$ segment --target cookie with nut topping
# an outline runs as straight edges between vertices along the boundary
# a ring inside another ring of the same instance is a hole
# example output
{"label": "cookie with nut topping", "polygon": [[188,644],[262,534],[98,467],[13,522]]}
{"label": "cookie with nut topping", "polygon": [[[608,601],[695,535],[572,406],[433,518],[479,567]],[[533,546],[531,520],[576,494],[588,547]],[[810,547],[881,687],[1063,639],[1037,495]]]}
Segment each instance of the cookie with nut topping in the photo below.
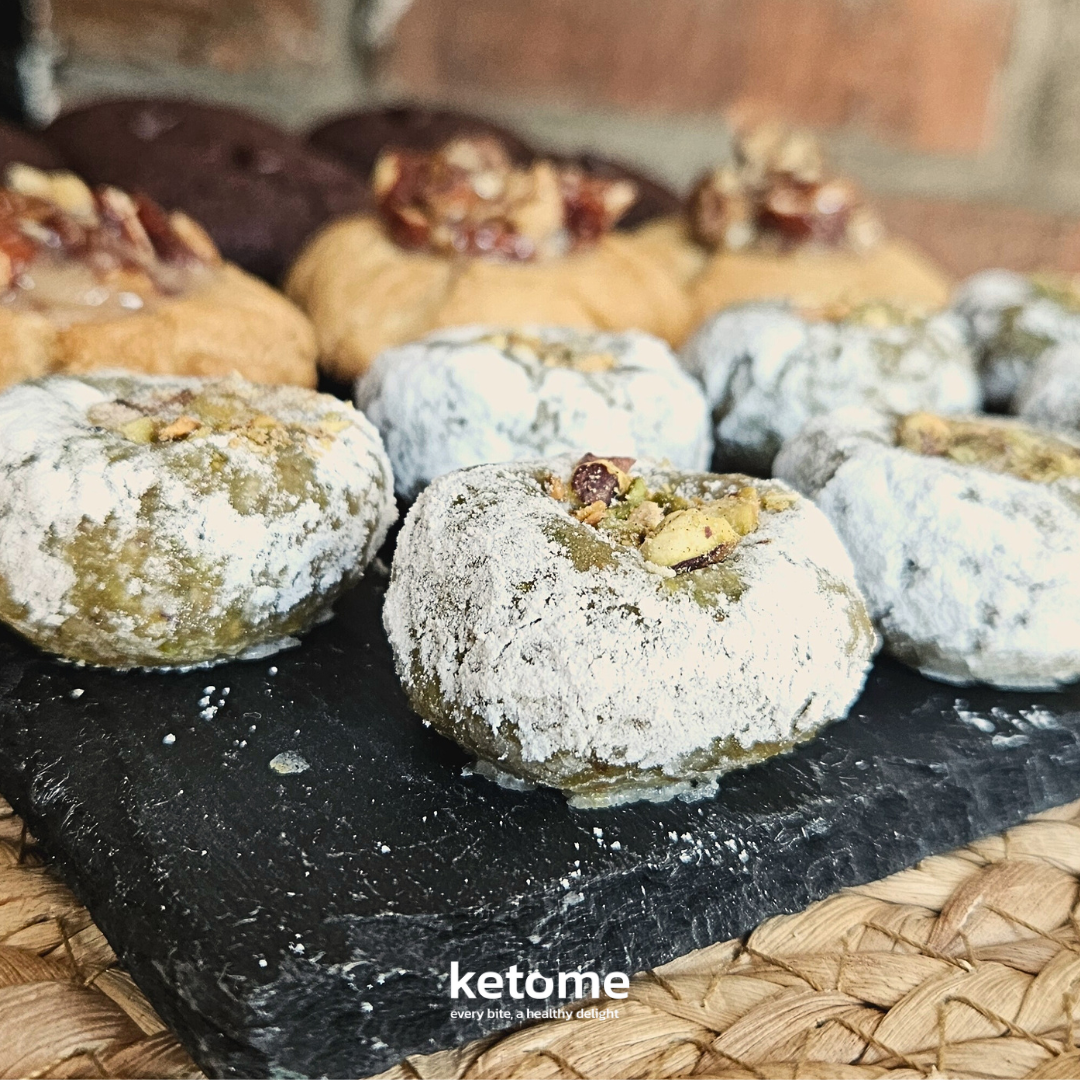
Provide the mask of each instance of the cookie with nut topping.
{"label": "cookie with nut topping", "polygon": [[515,164],[502,144],[493,138],[462,137],[431,151],[387,150],[375,166],[372,183],[379,215],[346,218],[329,226],[305,249],[289,274],[285,290],[311,316],[319,335],[322,361],[333,376],[351,379],[366,370],[378,353],[444,327],[478,324],[518,327],[543,324],[602,330],[642,329],[674,342],[684,335],[691,312],[681,284],[630,235],[614,234],[613,227],[634,202],[636,191],[633,181],[595,176],[577,164],[538,160],[526,165]]}
{"label": "cookie with nut topping", "polygon": [[811,136],[771,124],[744,132],[735,142],[733,162],[703,176],[692,190],[684,217],[648,227],[644,233],[656,254],[664,257],[689,283],[696,322],[735,304],[758,300],[790,299],[799,305],[815,307],[888,300],[941,308],[949,301],[950,281],[946,273],[909,244],[888,235],[855,183],[830,172],[819,144]]}
{"label": "cookie with nut topping", "polygon": [[277,292],[224,261],[202,227],[180,212],[167,213],[150,199],[105,186],[92,189],[71,172],[43,172],[25,165],[12,165],[0,201],[0,386],[53,371],[85,372],[103,368],[186,375],[223,375],[233,371],[263,383],[315,384],[315,343],[312,328],[302,313]]}
{"label": "cookie with nut topping", "polygon": [[391,472],[376,431],[350,404],[303,388],[258,386],[239,379],[207,380],[112,375],[76,377],[56,376],[20,384],[0,395],[0,618],[44,650],[79,662],[114,667],[184,667],[272,652],[330,614],[333,600],[360,578],[396,516]]}
{"label": "cookie with nut topping", "polygon": [[682,349],[681,359],[688,370],[702,381],[712,411],[718,467],[767,474],[783,441],[795,435],[810,418],[844,406],[862,405],[901,412],[925,409],[950,413],[974,411],[982,402],[977,368],[960,319],[948,311],[930,315],[912,307],[880,302],[809,309],[780,301],[763,301],[735,306],[709,319]]}
{"label": "cookie with nut topping", "polygon": [[832,522],[853,556],[860,582],[890,653],[929,676],[953,683],[987,683],[1007,688],[1051,688],[1080,678],[1080,441],[1016,421],[995,417],[948,417],[927,413],[899,415],[846,408],[814,420],[782,449],[775,462],[775,473],[814,500]]}
{"label": "cookie with nut topping", "polygon": [[477,755],[482,774],[557,787],[579,806],[709,795],[721,774],[779,752],[845,715],[861,688],[877,642],[847,554],[821,512],[779,481],[687,472],[619,456],[590,454],[467,469],[436,479],[413,505],[399,538],[383,616],[400,678],[418,715]]}
{"label": "cookie with nut topping", "polygon": [[987,407],[1001,411],[1020,411],[1043,354],[1058,345],[1080,346],[1080,279],[1050,275],[1024,275],[1010,271],[997,269],[979,272],[964,282],[957,291],[953,304],[956,312],[965,322],[979,362]]}
{"label": "cookie with nut topping", "polygon": [[400,495],[410,499],[435,477],[459,468],[483,463],[552,456],[595,444],[617,446],[629,454],[669,459],[677,468],[693,470],[707,467],[712,448],[705,400],[696,382],[683,371],[667,343],[638,331],[611,333],[542,326],[512,330],[489,327],[462,327],[435,332],[420,341],[385,351],[356,385],[356,403],[378,427],[389,453]]}

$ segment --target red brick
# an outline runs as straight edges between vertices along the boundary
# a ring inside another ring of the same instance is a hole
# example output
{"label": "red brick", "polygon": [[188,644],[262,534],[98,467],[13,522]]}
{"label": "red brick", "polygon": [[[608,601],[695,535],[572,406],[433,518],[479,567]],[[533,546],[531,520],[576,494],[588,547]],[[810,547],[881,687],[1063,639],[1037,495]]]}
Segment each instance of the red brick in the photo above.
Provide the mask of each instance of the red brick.
{"label": "red brick", "polygon": [[875,199],[875,204],[890,231],[909,239],[938,261],[948,271],[959,278],[989,267],[1002,267],[1024,272],[1046,270],[1080,273],[1080,223],[1075,218],[1036,212],[1007,205],[910,198]]}
{"label": "red brick", "polygon": [[319,33],[318,0],[93,0],[64,0],[53,5],[53,25],[66,51],[74,55],[122,62],[173,61],[191,65],[207,65],[231,71],[281,64],[308,64],[317,62],[324,52]]}
{"label": "red brick", "polygon": [[505,94],[546,98],[580,106],[619,106],[655,112],[729,112],[741,117],[775,116],[815,126],[861,125],[888,139],[923,150],[973,153],[985,145],[992,128],[997,78],[1007,58],[1015,0],[512,0],[414,0],[385,58],[384,74],[397,86],[424,97]]}

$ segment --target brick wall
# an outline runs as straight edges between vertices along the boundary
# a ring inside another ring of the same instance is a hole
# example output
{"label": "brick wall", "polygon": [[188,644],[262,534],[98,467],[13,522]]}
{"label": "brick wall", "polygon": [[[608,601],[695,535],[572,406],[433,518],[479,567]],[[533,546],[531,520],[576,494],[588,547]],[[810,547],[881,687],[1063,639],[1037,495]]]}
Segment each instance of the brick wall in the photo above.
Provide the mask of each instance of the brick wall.
{"label": "brick wall", "polygon": [[842,164],[879,191],[958,198],[996,198],[1047,210],[1080,210],[1080,6],[1080,0],[53,0],[54,27],[67,56],[60,83],[67,101],[113,90],[186,93],[245,103],[296,124],[357,101],[403,96],[464,103],[515,120],[528,130],[567,148],[589,144],[632,158],[681,184],[718,155],[729,123],[778,115],[820,129]]}

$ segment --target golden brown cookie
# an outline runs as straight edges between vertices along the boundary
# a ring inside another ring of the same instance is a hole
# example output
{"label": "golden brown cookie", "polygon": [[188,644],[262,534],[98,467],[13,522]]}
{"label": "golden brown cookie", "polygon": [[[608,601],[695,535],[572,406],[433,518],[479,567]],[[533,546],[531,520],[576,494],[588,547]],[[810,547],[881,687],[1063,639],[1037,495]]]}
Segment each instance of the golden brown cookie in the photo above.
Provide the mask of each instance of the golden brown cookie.
{"label": "golden brown cookie", "polygon": [[800,305],[818,308],[883,300],[934,309],[947,303],[952,284],[948,276],[926,256],[904,242],[886,237],[879,221],[850,180],[828,176],[820,147],[810,137],[771,126],[749,132],[736,142],[734,165],[713,170],[699,181],[691,195],[685,217],[648,225],[640,239],[685,283],[690,293],[696,322],[732,304],[760,299],[791,299]]}
{"label": "golden brown cookie", "polygon": [[948,303],[952,282],[937,266],[910,245],[895,239],[886,239],[864,252],[807,247],[771,254],[754,250],[717,252],[692,284],[691,295],[699,319],[737,303],[764,298],[788,298],[801,307],[830,307],[839,303],[858,304],[885,299],[934,310]]}
{"label": "golden brown cookie", "polygon": [[222,259],[210,238],[184,214],[167,214],[145,197],[132,198],[115,188],[90,189],[71,173],[49,173],[15,165],[9,172],[8,186],[0,190],[0,386],[53,371],[85,371],[120,368],[157,374],[221,375],[236,371],[252,381],[315,385],[315,332],[304,315],[280,294]]}
{"label": "golden brown cookie", "polygon": [[679,342],[690,326],[690,305],[684,289],[669,268],[632,234],[613,234],[610,227],[634,200],[633,184],[589,176],[576,166],[539,161],[526,168],[515,166],[499,143],[484,139],[457,139],[433,153],[391,151],[381,159],[372,182],[380,202],[380,217],[348,217],[329,226],[307,246],[286,279],[285,292],[309,314],[318,333],[321,362],[335,377],[350,378],[362,373],[382,349],[412,340],[440,327],[478,323],[514,327],[538,323],[607,330],[639,328]]}

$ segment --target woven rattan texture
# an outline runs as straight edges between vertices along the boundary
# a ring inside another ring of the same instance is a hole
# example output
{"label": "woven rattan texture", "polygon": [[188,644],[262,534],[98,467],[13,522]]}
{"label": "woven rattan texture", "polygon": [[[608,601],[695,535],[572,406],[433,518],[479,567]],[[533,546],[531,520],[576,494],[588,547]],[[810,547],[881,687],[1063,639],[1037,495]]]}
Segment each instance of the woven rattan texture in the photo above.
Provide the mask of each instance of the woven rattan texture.
{"label": "woven rattan texture", "polygon": [[[867,1077],[1080,1077],[1080,801],[1039,816],[1011,830],[876,883],[835,895],[796,915],[773,918],[744,940],[717,944],[635,979],[628,1001],[599,1003],[619,1012],[616,1019],[551,1021],[456,1051],[411,1059],[382,1075],[389,1078],[702,1077],[828,1078]],[[18,818],[0,801],[0,1077],[198,1077],[198,1071],[127,977],[87,913],[48,871]]]}
{"label": "woven rattan texture", "polygon": [[87,912],[47,868],[22,822],[0,798],[0,1077],[157,1077],[168,1078],[202,1076],[117,961],[113,952]]}
{"label": "woven rattan texture", "polygon": [[618,1004],[618,1019],[553,1021],[451,1052],[409,1059],[383,1077],[543,1078],[548,1077],[748,1077],[782,1078],[931,1077],[1080,1078],[1080,908],[1080,802],[1035,817],[1015,828],[876,883],[839,893],[797,914],[763,922],[745,941],[731,941],[691,954],[634,981],[630,998]]}

